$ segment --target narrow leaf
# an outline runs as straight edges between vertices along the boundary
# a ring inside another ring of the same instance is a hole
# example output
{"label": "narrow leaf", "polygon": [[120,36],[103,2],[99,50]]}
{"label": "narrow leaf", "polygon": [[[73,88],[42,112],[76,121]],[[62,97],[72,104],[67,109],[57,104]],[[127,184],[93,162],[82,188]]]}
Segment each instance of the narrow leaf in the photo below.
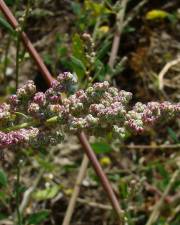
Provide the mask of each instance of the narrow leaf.
{"label": "narrow leaf", "polygon": [[54,186],[46,189],[40,190],[34,193],[33,195],[34,199],[39,200],[39,201],[42,200],[53,199],[51,198],[55,197],[59,190],[59,186],[55,185]]}
{"label": "narrow leaf", "polygon": [[12,34],[16,33],[15,32],[12,27],[4,18],[0,16],[0,26],[4,27],[4,29],[5,29]]}
{"label": "narrow leaf", "polygon": [[27,225],[33,225],[31,224],[36,225],[41,224],[48,218],[49,214],[49,212],[44,210],[45,211],[40,211],[36,213],[31,214],[28,219],[27,223],[29,224]]}
{"label": "narrow leaf", "polygon": [[7,185],[7,177],[5,173],[1,168],[0,170],[0,185],[4,187],[8,186]]}
{"label": "narrow leaf", "polygon": [[111,152],[112,149],[111,148],[108,144],[101,142],[96,142],[98,143],[94,143],[91,145],[96,154],[107,153]]}

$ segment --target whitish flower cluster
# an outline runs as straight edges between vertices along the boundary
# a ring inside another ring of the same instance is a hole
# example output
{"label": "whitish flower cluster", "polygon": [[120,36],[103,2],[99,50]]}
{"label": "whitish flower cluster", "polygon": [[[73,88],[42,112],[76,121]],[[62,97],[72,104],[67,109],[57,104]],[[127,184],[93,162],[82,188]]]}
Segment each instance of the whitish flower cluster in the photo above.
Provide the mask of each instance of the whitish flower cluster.
{"label": "whitish flower cluster", "polygon": [[5,103],[4,103],[0,105],[0,123],[1,123],[9,119],[10,115],[9,109],[10,111],[10,105],[9,105]]}
{"label": "whitish flower cluster", "polygon": [[167,102],[160,103],[156,102],[150,102],[146,104],[137,103],[131,108],[129,103],[132,97],[132,93],[120,90],[114,87],[110,87],[108,82],[96,83],[85,90],[79,90],[65,99],[61,97],[61,92],[72,92],[77,82],[76,78],[71,73],[67,72],[58,76],[56,81],[54,81],[49,89],[44,93],[40,92],[36,92],[36,88],[33,81],[28,81],[24,86],[17,90],[17,93],[9,98],[8,103],[0,104],[0,148],[6,148],[13,147],[17,145],[24,145],[29,144],[35,147],[51,144],[52,145],[62,141],[65,133],[77,133],[84,131],[91,135],[104,135],[111,132],[120,138],[124,138],[127,133],[142,133],[146,128],[163,119],[167,120],[180,115],[180,103],[174,104]]}

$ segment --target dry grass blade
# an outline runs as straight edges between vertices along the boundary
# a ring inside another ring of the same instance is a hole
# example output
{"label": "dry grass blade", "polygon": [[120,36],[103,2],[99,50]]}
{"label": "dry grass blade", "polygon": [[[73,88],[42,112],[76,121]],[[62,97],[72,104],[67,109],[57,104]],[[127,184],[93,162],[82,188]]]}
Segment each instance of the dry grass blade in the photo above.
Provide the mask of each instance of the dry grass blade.
{"label": "dry grass blade", "polygon": [[174,183],[178,177],[180,172],[180,168],[178,168],[174,173],[172,176],[172,177],[168,185],[165,190],[160,199],[156,204],[154,207],[152,212],[146,224],[146,225],[150,225],[154,224],[159,216],[161,208],[163,204],[165,197],[167,196],[171,189]]}
{"label": "dry grass blade", "polygon": [[180,57],[178,57],[178,58],[174,60],[167,63],[160,72],[158,76],[159,80],[159,89],[162,91],[164,87],[164,82],[163,80],[165,75],[171,67],[172,67],[180,63]]}

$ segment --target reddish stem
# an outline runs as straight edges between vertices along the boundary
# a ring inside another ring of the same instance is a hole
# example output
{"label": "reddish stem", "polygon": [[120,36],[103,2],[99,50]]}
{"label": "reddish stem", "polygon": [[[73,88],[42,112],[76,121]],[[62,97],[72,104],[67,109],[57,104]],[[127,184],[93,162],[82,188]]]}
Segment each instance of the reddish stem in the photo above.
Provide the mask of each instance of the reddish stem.
{"label": "reddish stem", "polygon": [[[87,155],[93,166],[93,167],[97,174],[100,179],[105,191],[108,195],[113,207],[120,219],[120,224],[123,224],[123,214],[118,201],[115,195],[108,179],[98,161],[96,156],[93,151],[84,133],[81,133],[78,137]],[[50,85],[54,78],[51,75],[40,56],[32,44],[25,32],[21,32],[21,37],[28,52],[29,52],[36,63],[48,85]],[[6,18],[15,30],[19,25],[12,13],[3,0],[0,0],[0,8]]]}

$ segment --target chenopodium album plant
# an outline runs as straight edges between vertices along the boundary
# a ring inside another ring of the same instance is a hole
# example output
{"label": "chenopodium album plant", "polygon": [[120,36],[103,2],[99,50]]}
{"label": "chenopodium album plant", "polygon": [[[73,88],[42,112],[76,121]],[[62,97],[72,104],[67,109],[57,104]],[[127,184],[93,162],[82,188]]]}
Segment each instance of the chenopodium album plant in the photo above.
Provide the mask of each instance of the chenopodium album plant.
{"label": "chenopodium album plant", "polygon": [[60,74],[52,83],[51,86],[45,93],[41,92],[36,92],[36,87],[33,81],[28,81],[25,85],[18,89],[16,95],[10,96],[7,102],[0,105],[0,149],[10,148],[13,149],[20,146],[25,146],[29,145],[35,147],[45,146],[49,144],[54,145],[62,141],[66,133],[76,133],[84,131],[90,135],[102,136],[110,132],[115,136],[123,139],[127,133],[141,133],[145,130],[147,126],[151,126],[156,122],[163,119],[167,120],[180,115],[180,103],[174,104],[167,102],[151,102],[144,104],[139,102],[130,108],[130,101],[132,97],[132,93],[121,90],[119,91],[116,87],[111,87],[107,81],[100,83],[96,83],[84,90],[79,90],[70,95],[66,98],[61,98],[63,92],[69,93],[73,91],[77,81],[76,77],[68,72]]}

